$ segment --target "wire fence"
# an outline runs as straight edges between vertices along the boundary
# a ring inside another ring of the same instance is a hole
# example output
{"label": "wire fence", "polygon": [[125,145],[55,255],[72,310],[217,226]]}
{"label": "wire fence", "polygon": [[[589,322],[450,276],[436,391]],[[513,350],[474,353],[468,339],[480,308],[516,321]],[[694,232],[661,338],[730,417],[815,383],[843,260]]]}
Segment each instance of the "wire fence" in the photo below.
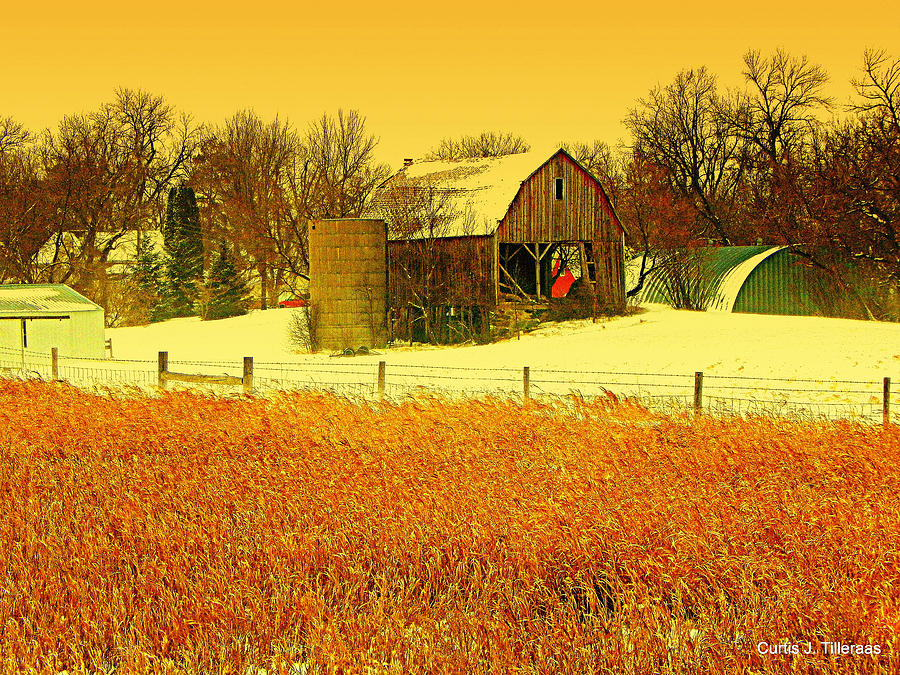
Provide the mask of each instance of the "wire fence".
{"label": "wire fence", "polygon": [[[803,418],[850,419],[874,423],[897,422],[897,413],[889,378],[878,380],[856,380],[762,377],[732,375],[653,373],[629,371],[578,371],[547,368],[460,367],[378,362],[376,355],[324,362],[251,362],[252,393],[264,396],[277,391],[326,391],[345,396],[369,398],[384,396],[394,399],[423,394],[457,398],[488,395],[522,399],[548,399],[576,395],[586,398],[626,399],[638,402],[652,410],[667,412],[680,409],[722,415],[772,415]],[[77,386],[136,386],[152,393],[160,384],[163,360],[97,359],[59,355],[55,362],[49,353],[0,347],[0,376],[26,378],[59,379]],[[224,378],[248,385],[245,361],[170,360],[166,356],[165,369],[174,380],[177,373],[190,373],[192,378],[208,377],[210,382]],[[188,387],[224,394],[241,393],[241,385],[194,382],[168,382],[170,388]]]}

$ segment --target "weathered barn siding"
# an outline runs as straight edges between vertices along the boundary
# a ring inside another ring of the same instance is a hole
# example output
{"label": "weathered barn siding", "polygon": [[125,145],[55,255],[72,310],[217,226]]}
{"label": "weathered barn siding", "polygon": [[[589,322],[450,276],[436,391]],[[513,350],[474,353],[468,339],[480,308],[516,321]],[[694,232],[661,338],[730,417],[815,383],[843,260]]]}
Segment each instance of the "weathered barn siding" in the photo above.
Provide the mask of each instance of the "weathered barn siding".
{"label": "weathered barn siding", "polygon": [[[388,223],[388,295],[392,321],[402,329],[413,321],[426,326],[426,332],[449,317],[481,317],[475,322],[483,327],[490,310],[501,300],[501,285],[519,293],[549,297],[553,250],[557,245],[577,246],[591,258],[585,266],[591,279],[598,279],[596,286],[599,305],[624,307],[624,230],[600,183],[562,148],[549,156],[532,152],[500,157],[418,162],[408,165],[377,189],[366,211],[368,216],[384,218]],[[556,181],[562,180],[559,196]]]}
{"label": "weathered barn siding", "polygon": [[[566,153],[561,151],[540,167],[524,181],[497,230],[498,241],[502,243],[561,242],[588,242],[594,270],[598,300],[601,305],[624,306],[624,232],[605,192],[595,179]],[[557,198],[557,182],[562,179],[562,199]]]}
{"label": "weathered barn siding", "polygon": [[592,241],[590,256],[594,263],[597,300],[599,304],[614,307],[622,307],[625,303],[624,237],[624,233],[620,230],[617,237],[614,233],[608,233],[609,239],[596,239]]}
{"label": "weathered barn siding", "polygon": [[[512,243],[613,240],[619,237],[621,229],[616,220],[608,199],[593,177],[563,152],[558,152],[524,181],[498,228],[500,243]],[[556,181],[559,177],[563,179],[563,199],[556,199]]]}
{"label": "weathered barn siding", "polygon": [[489,306],[494,304],[495,248],[493,235],[409,240],[392,240],[388,242],[388,293],[392,307],[401,308],[411,304],[419,306],[427,295],[426,304],[454,306]]}
{"label": "weathered barn siding", "polygon": [[386,315],[387,301],[386,225],[382,219],[332,219],[317,221],[311,226],[309,234],[310,282],[309,286],[311,309],[314,318],[316,339],[320,347],[330,349],[365,346],[378,346],[387,343]]}

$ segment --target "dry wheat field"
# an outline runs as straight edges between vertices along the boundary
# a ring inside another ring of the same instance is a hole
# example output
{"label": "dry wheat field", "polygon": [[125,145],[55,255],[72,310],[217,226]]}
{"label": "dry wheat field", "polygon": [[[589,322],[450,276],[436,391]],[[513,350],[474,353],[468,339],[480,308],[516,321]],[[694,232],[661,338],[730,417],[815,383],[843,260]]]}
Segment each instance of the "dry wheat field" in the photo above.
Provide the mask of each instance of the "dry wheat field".
{"label": "dry wheat field", "polygon": [[68,673],[665,673],[900,672],[900,431],[851,424],[657,415],[626,402],[567,399],[549,405],[489,399],[454,401],[426,398],[368,404],[323,394],[288,394],[268,399],[211,397],[188,393],[85,392],[64,384],[0,380],[0,672]]}

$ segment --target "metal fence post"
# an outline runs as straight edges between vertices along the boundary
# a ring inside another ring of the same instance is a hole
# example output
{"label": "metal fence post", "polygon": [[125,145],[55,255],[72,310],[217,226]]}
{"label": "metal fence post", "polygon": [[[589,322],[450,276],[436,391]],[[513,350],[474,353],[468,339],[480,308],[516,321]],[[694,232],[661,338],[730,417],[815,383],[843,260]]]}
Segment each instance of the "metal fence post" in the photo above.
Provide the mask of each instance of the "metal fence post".
{"label": "metal fence post", "polygon": [[696,371],[694,379],[694,411],[697,415],[702,412],[702,397],[703,375],[703,371]]}
{"label": "metal fence post", "polygon": [[253,357],[243,357],[243,373],[242,380],[244,393],[249,395],[252,391],[253,387]]}
{"label": "metal fence post", "polygon": [[891,381],[890,377],[883,377],[883,427],[887,427],[890,423],[890,387]]}
{"label": "metal fence post", "polygon": [[165,350],[158,353],[158,386],[164,390],[166,387],[166,380],[165,376],[168,369],[168,354]]}

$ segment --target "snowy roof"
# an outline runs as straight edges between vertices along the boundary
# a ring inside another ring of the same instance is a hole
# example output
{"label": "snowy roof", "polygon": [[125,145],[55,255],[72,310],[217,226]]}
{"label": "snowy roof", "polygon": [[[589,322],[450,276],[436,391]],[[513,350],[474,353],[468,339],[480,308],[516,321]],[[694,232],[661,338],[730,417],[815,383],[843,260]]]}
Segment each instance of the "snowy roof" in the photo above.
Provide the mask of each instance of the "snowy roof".
{"label": "snowy roof", "polygon": [[[445,215],[435,236],[441,237],[489,235],[495,231],[516,195],[522,183],[561,150],[557,149],[550,153],[538,151],[496,157],[412,162],[379,187],[366,214],[371,217],[387,217],[388,202],[387,195],[397,190],[404,191],[412,198],[447,202],[441,207]],[[390,240],[400,238],[397,234],[388,232]]]}
{"label": "snowy roof", "polygon": [[0,315],[5,316],[21,317],[77,311],[103,311],[101,307],[66,285],[60,284],[10,284],[0,286]]}

